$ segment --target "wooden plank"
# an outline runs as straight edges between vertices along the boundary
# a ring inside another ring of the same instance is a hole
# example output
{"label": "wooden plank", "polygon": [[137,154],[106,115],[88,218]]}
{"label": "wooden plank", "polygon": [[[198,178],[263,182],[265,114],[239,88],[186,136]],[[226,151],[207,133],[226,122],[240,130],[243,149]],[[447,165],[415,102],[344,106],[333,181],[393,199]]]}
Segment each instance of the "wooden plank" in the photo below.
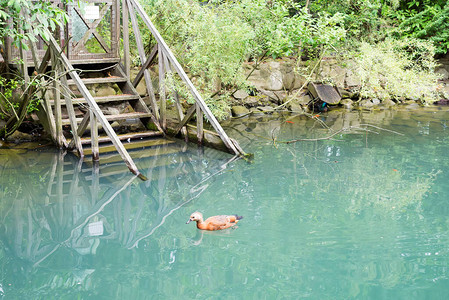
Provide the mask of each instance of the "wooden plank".
{"label": "wooden plank", "polygon": [[[166,146],[161,152],[159,148],[154,149],[150,148],[151,149],[136,150],[130,151],[131,157],[140,159],[145,158],[150,159],[156,157],[158,157],[154,160],[155,164],[150,167],[155,168],[161,166],[165,166],[168,164],[159,156],[164,155],[168,155],[178,153],[181,151],[178,147],[174,147]],[[107,170],[112,168],[117,170],[117,164],[114,164],[121,160],[120,156],[116,153],[112,153],[110,154],[106,153],[102,154],[102,158],[100,166],[101,170],[101,173],[104,177],[105,173],[111,175]],[[122,170],[115,174],[123,173],[123,168],[119,168]],[[170,160],[171,164],[176,164],[171,160]],[[87,175],[86,179],[90,178]],[[89,164],[89,162],[86,163]]]}
{"label": "wooden plank", "polygon": [[56,56],[55,52],[52,52],[51,58],[52,62],[52,67],[54,72],[53,75],[55,79],[53,82],[54,106],[55,125],[56,131],[56,142],[59,147],[63,147],[67,145],[64,140],[62,128],[62,117],[61,102],[60,95],[59,66],[59,62]]}
{"label": "wooden plank", "polygon": [[[94,84],[98,84],[117,83],[122,83],[127,81],[127,79],[122,77],[114,76],[110,77],[106,77],[92,78],[83,78],[82,80],[85,85]],[[75,85],[75,82],[72,80],[68,80],[68,85]]]}
{"label": "wooden plank", "polygon": [[[135,139],[139,139],[153,137],[158,137],[162,136],[162,133],[155,131],[146,131],[144,132],[138,132],[123,134],[118,134],[117,137],[121,140]],[[100,144],[101,143],[111,142],[111,139],[107,136],[99,136],[98,140]],[[84,144],[89,144],[91,143],[91,139],[86,137],[87,138],[81,138],[81,143]]]}
{"label": "wooden plank", "polygon": [[[184,116],[183,110],[180,101],[179,96],[175,88],[171,86],[172,92],[171,90],[174,100],[175,98],[175,105],[177,112],[178,121],[180,122],[183,120]],[[170,63],[169,63],[167,58],[166,55],[163,55],[165,70],[168,75],[169,73],[169,76],[173,76],[173,74]],[[187,143],[188,141],[187,129],[183,126],[180,127],[180,128],[182,135],[184,138]]]}
{"label": "wooden plank", "polygon": [[187,110],[186,114],[177,126],[175,128],[174,133],[175,137],[179,132],[186,124],[186,123],[192,118],[193,114],[197,108],[197,106],[198,105],[194,104]]}
{"label": "wooden plank", "polygon": [[[91,108],[89,111],[90,117],[91,137],[91,148],[92,160],[94,161],[98,161],[99,159],[99,152],[98,131],[98,124],[95,116]],[[89,150],[87,148],[86,151],[88,155]]]}
{"label": "wooden plank", "polygon": [[160,111],[160,122],[161,126],[165,132],[167,126],[166,105],[166,96],[165,75],[165,69],[163,55],[164,55],[161,47],[158,43],[158,54],[159,76],[159,89]]}
{"label": "wooden plank", "polygon": [[[112,102],[127,101],[138,100],[139,97],[136,95],[126,94],[122,94],[124,95],[107,96],[97,97],[93,97],[97,104],[98,103],[107,103]],[[84,98],[75,98],[71,100],[74,105],[82,104],[86,104],[89,102]],[[50,100],[50,104],[54,105],[54,101]],[[63,102],[62,100],[61,104],[65,104],[64,100]]]}
{"label": "wooden plank", "polygon": [[91,23],[85,20],[83,14],[81,13],[79,8],[75,6],[73,6],[74,9],[77,13],[80,18],[88,28],[84,35],[79,41],[72,51],[76,53],[80,51],[80,50],[85,44],[91,35],[92,33],[97,40],[105,51],[107,53],[111,52],[111,51],[103,39],[98,33],[96,29],[109,9],[110,9],[112,5],[110,4],[106,4],[101,10],[99,14],[99,18],[95,20],[95,21]]}
{"label": "wooden plank", "polygon": [[[155,116],[150,110],[143,100],[138,94],[138,93],[134,87],[130,82],[128,79],[126,85],[123,89],[132,94],[136,95],[136,97],[138,97],[138,101],[133,105],[133,108],[137,111],[142,112],[146,112],[150,114],[151,114],[151,120],[160,132],[162,133],[164,132],[161,127],[159,123],[159,121]],[[120,66],[117,66],[114,71],[122,76],[125,76]],[[143,124],[146,126],[149,124]]]}
{"label": "wooden plank", "polygon": [[169,60],[172,64],[174,68],[178,73],[181,78],[186,84],[199,105],[201,109],[213,127],[219,135],[229,150],[238,155],[245,155],[245,153],[241,153],[234,145],[221,126],[204,101],[196,89],[179,63],[176,58],[167,45],[157,30],[144,10],[138,2],[134,0],[128,0],[129,2],[140,15],[143,21],[147,26],[155,38],[159,45],[159,56],[162,48]]}
{"label": "wooden plank", "polygon": [[[160,140],[154,140],[138,141],[127,143],[125,144],[125,148],[128,150],[141,148],[159,146],[164,145],[168,145],[174,143],[173,141],[162,139],[158,139]],[[112,145],[107,145],[109,146],[103,146],[98,148],[99,153],[105,153],[116,152],[116,148]],[[90,155],[93,151],[93,149],[88,148],[84,151],[86,155]]]}
{"label": "wooden plank", "polygon": [[[79,126],[78,125],[78,130],[76,134],[77,135],[80,137],[82,136],[86,129],[90,121],[90,114],[88,113],[86,113]],[[76,140],[72,139],[67,148],[71,150],[75,145],[75,141]]]}
{"label": "wooden plank", "polygon": [[[138,51],[142,66],[145,63],[146,59],[145,51],[140,33],[140,31],[134,10],[132,6],[131,6],[128,1],[128,5],[134,33],[136,39],[136,43]],[[145,68],[144,71],[144,76],[147,90],[150,98],[150,103],[155,117],[158,121],[160,117],[156,99],[149,70]],[[161,125],[162,128],[165,129],[164,126]]]}
{"label": "wooden plank", "polygon": [[37,70],[37,73],[40,74],[44,72],[48,65],[51,55],[51,49],[49,46],[45,53],[42,59],[42,61],[40,65]]}
{"label": "wooden plank", "polygon": [[78,74],[73,67],[59,46],[54,38],[47,29],[47,34],[50,38],[49,45],[57,52],[61,53],[60,57],[61,61],[71,77],[75,81],[77,86],[79,90],[87,101],[90,107],[97,118],[100,122],[108,136],[111,138],[113,144],[116,146],[117,150],[128,167],[132,173],[138,176],[143,180],[147,180],[139,171],[132,159],[129,155],[121,142],[117,137],[113,129],[102,113],[98,105],[89,91],[82,81]]}
{"label": "wooden plank", "polygon": [[195,104],[196,108],[197,127],[197,140],[198,144],[202,144],[204,136],[204,127],[203,123],[204,119],[203,118],[203,114],[201,110],[201,108],[197,103]]}
{"label": "wooden plank", "polygon": [[[109,126],[109,122],[120,120],[133,119],[148,118],[152,116],[152,114],[151,113],[141,112],[132,112],[128,113],[125,113],[117,115],[103,115],[103,119],[108,122]],[[63,119],[62,122],[63,125],[69,125],[70,123],[69,119]],[[75,118],[78,123],[82,121],[84,119],[82,118]],[[117,137],[117,135],[114,136]]]}
{"label": "wooden plank", "polygon": [[44,95],[43,100],[43,105],[42,105],[45,111],[48,118],[48,123],[50,131],[50,134],[53,140],[56,141],[56,128],[54,116],[52,108],[50,104],[49,96],[47,91]]}
{"label": "wooden plank", "polygon": [[141,68],[133,81],[133,86],[136,87],[140,82],[144,75],[144,71],[148,68],[155,59],[158,51],[158,47],[159,46],[155,45],[152,50],[148,58],[145,63],[141,66]]}
{"label": "wooden plank", "polygon": [[130,55],[129,34],[129,13],[128,4],[126,0],[122,0],[122,24],[123,28],[122,30],[123,36],[124,58],[124,62],[125,74],[127,78],[130,78],[130,68],[131,64]]}
{"label": "wooden plank", "polygon": [[67,79],[66,75],[63,75],[61,79],[63,96],[64,96],[66,106],[69,117],[71,128],[72,135],[75,142],[76,148],[80,157],[84,157],[83,149],[81,141],[79,135],[77,134],[78,130],[77,124],[76,121],[76,117],[74,108],[69,91],[69,88],[67,83]]}

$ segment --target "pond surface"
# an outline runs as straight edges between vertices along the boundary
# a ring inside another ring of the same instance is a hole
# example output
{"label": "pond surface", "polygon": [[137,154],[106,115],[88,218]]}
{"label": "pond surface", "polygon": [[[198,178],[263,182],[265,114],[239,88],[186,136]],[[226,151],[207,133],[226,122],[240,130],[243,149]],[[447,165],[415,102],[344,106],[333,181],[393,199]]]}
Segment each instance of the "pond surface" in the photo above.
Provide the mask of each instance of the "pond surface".
{"label": "pond surface", "polygon": [[[447,111],[431,109],[416,111],[389,110],[374,112],[356,112],[334,111],[313,118],[286,116],[276,118],[260,117],[236,120],[225,129],[238,140],[245,150],[255,154],[253,163],[233,159],[227,154],[178,142],[150,149],[159,158],[145,157],[147,151],[138,152],[137,166],[151,180],[143,182],[133,177],[122,164],[113,164],[114,157],[103,157],[103,165],[92,170],[90,162],[80,163],[75,156],[50,150],[0,149],[0,262],[1,266],[0,293],[4,299],[446,299],[449,291],[449,120]],[[237,213],[244,216],[237,228],[212,232],[201,232],[192,224],[185,224],[190,214],[198,209],[206,216]],[[287,144],[282,141],[304,138],[318,139]]]}

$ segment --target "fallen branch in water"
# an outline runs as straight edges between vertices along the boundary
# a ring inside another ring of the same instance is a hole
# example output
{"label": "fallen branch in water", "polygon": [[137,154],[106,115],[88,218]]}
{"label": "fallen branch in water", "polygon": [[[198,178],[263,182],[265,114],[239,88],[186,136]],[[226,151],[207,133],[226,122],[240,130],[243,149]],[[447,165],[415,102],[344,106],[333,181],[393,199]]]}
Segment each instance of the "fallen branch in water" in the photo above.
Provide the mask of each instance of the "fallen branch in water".
{"label": "fallen branch in water", "polygon": [[374,131],[367,128],[367,127],[371,127],[375,129],[388,132],[399,135],[404,136],[402,133],[387,129],[382,128],[374,125],[368,124],[361,124],[357,126],[342,127],[341,129],[334,132],[328,136],[320,138],[309,138],[297,139],[285,141],[280,141],[276,140],[275,136],[271,136],[274,144],[279,143],[289,144],[298,142],[303,141],[312,141],[327,140],[331,139],[337,135],[341,133],[356,130],[361,130],[365,132],[369,132],[377,134],[379,134],[379,132]]}

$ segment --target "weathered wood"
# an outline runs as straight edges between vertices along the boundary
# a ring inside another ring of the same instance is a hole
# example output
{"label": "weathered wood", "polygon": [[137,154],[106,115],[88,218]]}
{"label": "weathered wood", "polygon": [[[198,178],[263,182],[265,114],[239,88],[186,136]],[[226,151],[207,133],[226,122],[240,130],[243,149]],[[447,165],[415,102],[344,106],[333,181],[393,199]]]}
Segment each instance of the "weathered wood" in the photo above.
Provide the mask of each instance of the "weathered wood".
{"label": "weathered wood", "polygon": [[[145,132],[137,132],[122,134],[118,134],[117,137],[121,140],[135,139],[139,139],[153,137],[158,137],[162,136],[162,133],[155,131],[152,132],[149,131]],[[99,142],[100,143],[104,143],[109,142],[112,140],[107,136],[99,136],[98,140]],[[81,138],[81,143],[84,144],[90,144],[91,142],[90,136],[85,138]]]}
{"label": "weathered wood", "polygon": [[[119,77],[113,76],[112,77],[108,77],[88,78],[82,78],[83,83],[86,85],[93,84],[99,84],[112,83],[110,84],[117,83],[122,83],[127,81],[127,77],[117,78]],[[75,84],[72,79],[68,80],[68,85],[75,85]]]}
{"label": "weathered wood", "polygon": [[79,90],[87,101],[92,111],[100,122],[108,136],[110,137],[112,142],[116,147],[118,152],[122,157],[124,161],[127,165],[131,172],[137,175],[142,179],[144,179],[144,177],[139,171],[137,167],[128,153],[121,142],[117,137],[116,134],[109,123],[105,118],[100,109],[98,105],[89,91],[82,81],[78,74],[74,69],[65,55],[49,31],[47,29],[47,33],[50,38],[49,45],[57,52],[61,53],[60,57],[61,61],[71,77],[75,81],[77,86]]}
{"label": "weathered wood", "polygon": [[[134,34],[136,39],[136,43],[140,59],[142,65],[147,61],[144,48],[136,16],[133,8],[128,1],[128,5],[132,23]],[[157,120],[160,118],[156,99],[149,70],[146,68],[144,68],[144,75],[147,91],[150,98],[150,102],[154,115]],[[165,127],[161,125],[162,129]]]}
{"label": "weathered wood", "polygon": [[197,140],[198,144],[202,144],[204,135],[204,127],[203,120],[204,122],[203,116],[203,112],[202,114],[201,107],[197,104],[195,104],[196,110],[197,128]]}
{"label": "weathered wood", "polygon": [[187,123],[192,117],[197,108],[197,104],[193,104],[188,110],[183,118],[175,128],[174,133],[174,135],[177,135],[179,132]]}
{"label": "weathered wood", "polygon": [[[76,135],[81,136],[82,136],[86,129],[90,121],[90,114],[88,113],[87,112],[84,116],[84,117],[80,123],[80,124],[76,133]],[[71,150],[76,146],[75,141],[76,140],[72,139],[67,148],[70,150]]]}
{"label": "weathered wood", "polygon": [[56,141],[56,128],[54,116],[52,108],[50,104],[50,100],[49,97],[48,92],[46,92],[43,97],[43,101],[42,106],[45,111],[48,118],[48,125],[50,130],[50,134],[53,140]]}
{"label": "weathered wood", "polygon": [[51,57],[51,48],[49,47],[46,51],[44,55],[41,63],[37,70],[37,73],[40,74],[44,72],[48,65],[49,61]]}
{"label": "weathered wood", "polygon": [[129,2],[140,15],[143,21],[147,26],[155,38],[159,45],[159,56],[161,55],[162,49],[165,53],[175,69],[181,78],[186,84],[207,118],[216,131],[219,135],[229,150],[238,155],[245,155],[245,153],[241,153],[234,145],[221,126],[204,101],[196,89],[179,63],[176,58],[167,45],[155,27],[146,13],[138,2],[134,0],[128,0]]}
{"label": "weathered wood", "polygon": [[160,121],[161,127],[165,130],[167,129],[167,125],[166,104],[166,95],[165,74],[165,69],[163,56],[164,54],[160,44],[158,44],[158,55],[159,77],[159,89],[160,111]]}
{"label": "weathered wood", "polygon": [[54,109],[55,122],[56,134],[56,142],[60,148],[61,147],[68,146],[64,142],[62,127],[62,118],[61,101],[60,96],[59,65],[59,61],[56,56],[56,53],[53,51],[51,56],[54,80],[53,83]]}
{"label": "weathered wood", "polygon": [[[179,96],[175,88],[172,85],[171,90],[172,95],[175,100],[175,105],[177,112],[178,121],[180,122],[183,120],[184,116],[183,110],[180,101]],[[166,74],[168,74],[168,76],[173,76],[173,72],[166,56],[167,55],[163,55],[164,63]],[[186,128],[183,127],[185,126],[181,126],[181,132],[186,142],[188,142],[188,138]]]}
{"label": "weathered wood", "polygon": [[158,51],[158,47],[156,44],[153,48],[146,61],[142,66],[132,83],[134,87],[137,87],[144,75],[144,71],[153,63],[156,57]]}
{"label": "weathered wood", "polygon": [[64,74],[61,78],[62,90],[65,101],[66,106],[70,121],[72,135],[75,142],[76,148],[80,157],[84,157],[83,148],[80,138],[81,137],[77,134],[78,132],[78,127],[77,125],[75,112],[70,93],[69,92],[69,88],[67,82],[67,78]]}
{"label": "weathered wood", "polygon": [[[120,95],[108,96],[97,97],[93,97],[96,103],[106,103],[122,101],[130,101],[137,100],[139,97],[136,95],[128,94],[124,94]],[[84,98],[75,98],[71,100],[73,104],[86,104],[89,102]],[[54,104],[54,101],[50,101],[50,104]],[[66,102],[61,102],[62,105]]]}
{"label": "weathered wood", "polygon": [[[134,86],[130,83],[129,79],[128,79],[125,86],[122,89],[122,90],[130,93],[135,95],[139,98],[133,106],[136,111],[145,112],[149,114],[150,114],[150,118],[153,123],[161,133],[165,133],[164,132],[155,116],[150,110],[143,100],[139,95],[138,97],[138,93]],[[123,72],[123,69],[122,71],[119,65],[114,71],[121,75],[119,76],[125,76]],[[148,123],[143,125],[148,126]]]}
{"label": "weathered wood", "polygon": [[[149,118],[152,116],[151,112],[147,113],[148,112],[131,112],[127,113],[123,113],[118,115],[102,115],[104,116],[104,120],[110,122],[120,120],[132,119]],[[70,121],[67,119],[63,119],[62,122],[63,125],[69,125]],[[83,120],[80,118],[76,118],[77,123]]]}
{"label": "weathered wood", "polygon": [[98,161],[99,159],[99,150],[98,131],[98,123],[95,116],[94,112],[90,108],[89,110],[90,117],[91,137],[91,142],[92,160],[94,161]]}
{"label": "weathered wood", "polygon": [[24,50],[22,46],[19,51],[20,53],[20,57],[23,62],[22,66],[22,70],[21,70],[26,84],[28,84],[30,82],[30,78],[28,74],[28,61],[25,50]]}
{"label": "weathered wood", "polygon": [[329,104],[334,105],[338,104],[341,100],[341,97],[337,90],[334,86],[327,84],[310,82],[308,85],[308,89],[309,91],[315,99],[317,98],[324,102]]}
{"label": "weathered wood", "polygon": [[122,0],[122,27],[123,36],[124,58],[124,68],[125,74],[127,78],[130,78],[130,68],[131,64],[130,55],[129,34],[129,13],[128,4],[126,0]]}
{"label": "weathered wood", "polygon": [[102,9],[101,9],[99,14],[99,18],[97,19],[93,22],[92,23],[85,20],[83,15],[77,7],[75,5],[74,9],[77,13],[80,18],[88,28],[83,37],[79,41],[73,50],[74,52],[78,52],[82,46],[83,48],[85,44],[91,35],[92,34],[97,40],[106,53],[110,53],[111,51],[104,40],[99,34],[96,29],[98,25],[99,25],[106,13],[111,7],[113,5],[109,4],[105,4]]}

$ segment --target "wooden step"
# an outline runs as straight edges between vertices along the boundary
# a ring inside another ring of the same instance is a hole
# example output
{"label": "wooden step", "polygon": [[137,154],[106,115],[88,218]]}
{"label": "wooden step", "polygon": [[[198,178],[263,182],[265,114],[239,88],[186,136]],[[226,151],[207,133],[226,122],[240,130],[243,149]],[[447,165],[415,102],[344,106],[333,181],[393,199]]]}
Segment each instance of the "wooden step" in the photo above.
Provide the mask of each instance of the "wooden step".
{"label": "wooden step", "polygon": [[[129,151],[130,156],[134,159],[151,159],[154,161],[151,165],[151,169],[174,164],[172,160],[166,157],[169,155],[181,152],[183,151],[175,144],[169,144],[166,146],[149,148]],[[123,160],[118,153],[112,153],[108,154],[103,154],[100,158],[100,173],[105,173],[104,170],[114,166],[118,169],[122,170],[127,169],[126,165],[123,165]],[[64,183],[72,181],[73,173],[74,175],[73,163],[63,164],[68,167],[63,173],[64,176],[63,181]],[[83,167],[80,173],[87,174],[93,173],[91,157],[84,157]],[[180,158],[176,163],[183,163],[184,159]]]}
{"label": "wooden step", "polygon": [[[151,147],[158,146],[173,144],[175,142],[170,140],[164,139],[146,139],[148,140],[135,141],[123,143],[124,147],[128,150],[142,148],[147,148]],[[111,145],[101,146],[99,148],[99,152],[100,154],[104,153],[108,153],[115,152],[117,151],[114,145],[110,144]],[[84,150],[84,155],[91,155],[92,153],[91,148],[82,149]],[[102,158],[99,159],[103,162]]]}
{"label": "wooden step", "polygon": [[[161,136],[163,135],[163,133],[158,131],[147,131],[145,132],[135,132],[123,134],[119,134],[117,135],[120,141],[121,140],[126,140],[131,139],[129,140],[138,139]],[[107,136],[99,136],[98,140],[100,144],[101,143],[111,142],[111,139]],[[89,137],[83,137],[85,138],[81,138],[81,143],[84,144],[90,144],[91,142],[91,138]],[[69,143],[72,140],[68,140]]]}
{"label": "wooden step", "polygon": [[[122,83],[127,81],[127,79],[123,77],[115,76],[110,76],[108,77],[88,78],[82,78],[82,82],[86,85],[95,84]],[[67,81],[68,85],[75,85],[75,82],[71,79],[70,79]]]}
{"label": "wooden step", "polygon": [[[110,175],[109,170],[113,169],[122,171],[127,169],[126,165],[123,164],[123,160],[119,154],[115,154],[104,157],[105,156],[100,156],[100,164],[99,166],[101,175],[104,176]],[[140,160],[149,159],[157,159],[156,157],[163,155],[167,155],[179,153],[180,149],[177,147],[172,147],[164,149],[164,154],[161,154],[154,149],[148,149],[133,151],[129,152],[132,158]],[[85,158],[87,167],[82,170],[83,174],[92,174],[92,162],[89,158]],[[159,163],[153,167],[155,168],[165,167],[168,166],[167,161]]]}
{"label": "wooden step", "polygon": [[[117,115],[105,115],[105,118],[109,121],[115,121],[120,120],[133,119],[148,118],[152,116],[152,114],[151,113],[139,112],[132,112],[128,113],[124,113]],[[70,120],[68,119],[63,119],[62,121],[62,125],[70,125]],[[82,120],[84,118],[76,118],[76,122],[79,124]]]}
{"label": "wooden step", "polygon": [[[105,103],[114,102],[125,101],[138,100],[139,96],[138,95],[126,94],[122,94],[120,95],[116,95],[97,97],[93,97],[97,104],[98,103]],[[73,98],[72,101],[73,104],[87,104],[87,101],[83,98]],[[64,99],[62,97],[61,99],[61,105],[65,105],[66,104]],[[54,106],[54,100],[50,100],[50,104]]]}

